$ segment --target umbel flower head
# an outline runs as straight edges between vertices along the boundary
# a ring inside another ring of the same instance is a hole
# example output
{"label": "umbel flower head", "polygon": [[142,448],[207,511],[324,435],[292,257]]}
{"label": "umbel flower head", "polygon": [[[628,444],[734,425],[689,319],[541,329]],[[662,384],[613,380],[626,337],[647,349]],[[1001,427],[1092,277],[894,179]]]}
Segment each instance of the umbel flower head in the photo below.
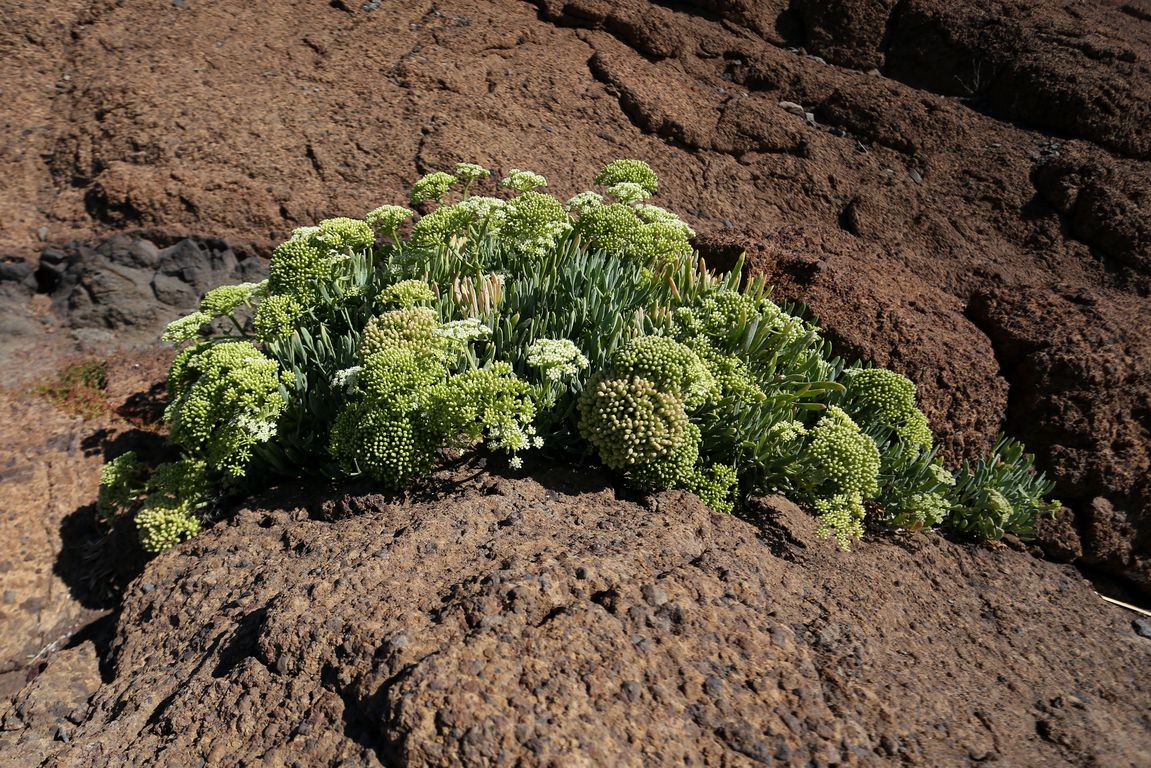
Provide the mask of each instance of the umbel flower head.
{"label": "umbel flower head", "polygon": [[605,465],[618,470],[664,457],[676,450],[682,445],[688,420],[683,401],[674,394],[660,390],[652,381],[639,377],[593,377],[579,400],[579,431],[597,451]]}
{"label": "umbel flower head", "polygon": [[878,448],[874,441],[860,430],[857,424],[840,408],[831,405],[817,424],[809,432],[809,442],[804,452],[804,460],[813,476],[822,478],[834,494],[859,494],[865,498],[874,496],[879,491],[878,476],[881,462]]}
{"label": "umbel flower head", "polygon": [[589,361],[572,341],[567,339],[538,339],[529,346],[527,361],[529,366],[539,369],[546,378],[556,381],[574,376],[589,365]]}
{"label": "umbel flower head", "polygon": [[164,415],[171,425],[171,440],[189,451],[202,455],[220,472],[232,478],[242,477],[254,446],[267,439],[269,430],[273,432],[286,403],[279,387],[279,365],[246,341],[228,341],[215,344],[204,344],[184,350],[174,363],[168,380],[172,399]]}
{"label": "umbel flower head", "polygon": [[614,186],[623,183],[635,184],[646,192],[649,196],[655,194],[658,189],[658,178],[653,169],[645,162],[633,159],[620,159],[609,163],[601,170],[594,180],[596,184],[609,189]]}
{"label": "umbel flower head", "polygon": [[393,235],[404,221],[413,216],[415,212],[409,208],[397,205],[383,205],[365,215],[364,220],[376,233],[383,235]]}
{"label": "umbel flower head", "polygon": [[413,185],[409,200],[412,205],[428,201],[442,202],[443,197],[451,187],[457,183],[456,177],[445,172],[434,172],[424,176]]}
{"label": "umbel flower head", "polygon": [[512,169],[505,178],[501,182],[501,186],[523,192],[528,192],[538,188],[547,186],[547,182],[546,178],[535,172],[517,169]]}

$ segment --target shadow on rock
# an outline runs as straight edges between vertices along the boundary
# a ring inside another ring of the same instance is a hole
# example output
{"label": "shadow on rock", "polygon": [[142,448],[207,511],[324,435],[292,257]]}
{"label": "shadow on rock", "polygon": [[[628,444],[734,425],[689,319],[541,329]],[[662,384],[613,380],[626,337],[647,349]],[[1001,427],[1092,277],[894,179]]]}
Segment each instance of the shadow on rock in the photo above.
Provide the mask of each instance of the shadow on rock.
{"label": "shadow on rock", "polygon": [[[122,592],[129,582],[141,573],[147,559],[139,545],[135,525],[129,514],[108,522],[100,513],[95,504],[86,504],[65,516],[60,525],[61,548],[53,567],[53,572],[64,581],[75,599],[89,609],[110,609],[118,606]],[[86,437],[80,445],[87,455],[102,453],[106,461],[133,450],[151,461],[163,461],[174,457],[163,436],[139,429],[112,434],[107,430],[100,430]]]}

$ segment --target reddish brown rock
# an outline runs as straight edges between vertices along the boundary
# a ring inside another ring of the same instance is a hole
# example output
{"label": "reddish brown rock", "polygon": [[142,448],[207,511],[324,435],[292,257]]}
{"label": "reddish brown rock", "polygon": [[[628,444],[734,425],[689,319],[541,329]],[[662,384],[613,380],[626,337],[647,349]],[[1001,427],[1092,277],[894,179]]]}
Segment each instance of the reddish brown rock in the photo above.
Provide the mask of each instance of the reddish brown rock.
{"label": "reddish brown rock", "polygon": [[[42,738],[53,718],[13,714],[0,756],[53,766],[280,763],[378,765],[537,765],[956,764],[976,759],[1015,764],[1137,766],[1151,754],[1151,730],[1142,715],[1151,704],[1146,676],[1129,673],[1151,665],[1151,643],[1134,631],[1127,614],[1102,602],[1076,572],[1008,549],[959,546],[933,534],[871,539],[848,555],[815,534],[815,520],[783,499],[766,500],[759,527],[711,511],[686,494],[664,493],[640,503],[623,500],[595,474],[553,469],[533,479],[508,479],[468,470],[433,484],[437,498],[403,500],[293,487],[269,495],[205,534],[154,561],[130,589],[117,622],[106,677],[64,742]],[[38,701],[34,688],[17,701]]]}

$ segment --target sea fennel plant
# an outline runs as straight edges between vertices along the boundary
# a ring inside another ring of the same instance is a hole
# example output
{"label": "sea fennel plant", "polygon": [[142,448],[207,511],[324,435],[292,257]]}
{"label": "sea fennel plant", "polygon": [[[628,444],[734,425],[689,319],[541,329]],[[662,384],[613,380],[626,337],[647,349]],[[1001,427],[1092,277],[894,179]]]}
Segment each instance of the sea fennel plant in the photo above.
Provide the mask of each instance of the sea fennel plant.
{"label": "sea fennel plant", "polygon": [[469,162],[419,179],[407,199],[410,206],[383,204],[358,219],[337,218],[299,229],[274,251],[267,282],[219,287],[206,294],[198,311],[169,325],[165,339],[182,347],[168,377],[171,402],[164,414],[183,459],[148,470],[131,454],[114,459],[105,467],[99,504],[102,516],[133,515],[144,547],[154,553],[196,534],[230,498],[286,477],[368,477],[388,488],[403,489],[431,471],[444,455],[477,449],[506,454],[514,468],[531,452],[557,461],[597,459],[639,490],[687,489],[719,511],[732,511],[751,495],[781,491],[810,506],[844,549],[864,532],[864,522],[915,529],[942,524],[983,537],[1031,533],[1036,517],[1056,507],[1045,499],[1051,488],[1016,442],[1002,440],[989,458],[949,471],[939,461],[912,382],[889,370],[843,365],[812,323],[772,301],[762,278],[741,287],[741,270],[715,275],[691,248],[692,229],[674,213],[647,202],[659,189],[655,171],[639,160],[617,160],[594,178],[599,188],[562,201],[546,193],[547,179],[532,171],[512,170],[487,196],[473,194],[490,172]]}

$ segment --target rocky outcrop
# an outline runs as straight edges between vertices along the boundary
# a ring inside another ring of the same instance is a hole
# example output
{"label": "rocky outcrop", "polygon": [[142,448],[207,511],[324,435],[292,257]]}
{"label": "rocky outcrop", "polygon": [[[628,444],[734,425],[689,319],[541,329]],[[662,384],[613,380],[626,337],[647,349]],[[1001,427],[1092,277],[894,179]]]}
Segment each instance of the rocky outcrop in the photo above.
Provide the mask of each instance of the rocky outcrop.
{"label": "rocky outcrop", "polygon": [[[959,546],[933,534],[871,539],[848,555],[814,534],[817,521],[781,498],[761,505],[759,527],[709,510],[693,497],[675,492],[629,502],[588,471],[549,470],[532,479],[504,479],[472,468],[432,481],[433,498],[389,498],[354,489],[286,488],[251,503],[229,521],[153,561],[128,592],[106,659],[103,684],[94,688],[90,660],[71,651],[53,658],[5,716],[0,761],[27,766],[314,764],[385,765],[958,764],[992,759],[1011,764],[1136,766],[1151,756],[1151,730],[1142,715],[1151,704],[1146,677],[1127,673],[1151,665],[1151,641],[1137,634],[1127,614],[1103,604],[1076,572],[1008,549]],[[69,677],[54,666],[72,663],[79,673]]]}

